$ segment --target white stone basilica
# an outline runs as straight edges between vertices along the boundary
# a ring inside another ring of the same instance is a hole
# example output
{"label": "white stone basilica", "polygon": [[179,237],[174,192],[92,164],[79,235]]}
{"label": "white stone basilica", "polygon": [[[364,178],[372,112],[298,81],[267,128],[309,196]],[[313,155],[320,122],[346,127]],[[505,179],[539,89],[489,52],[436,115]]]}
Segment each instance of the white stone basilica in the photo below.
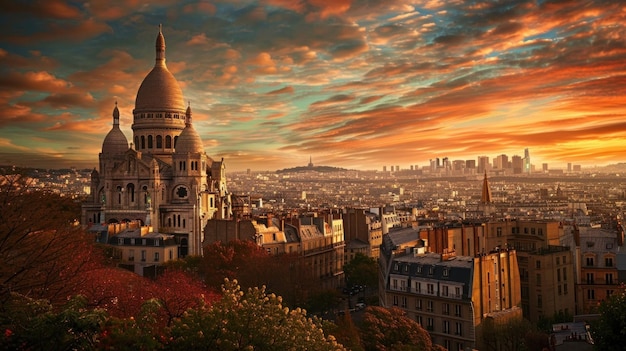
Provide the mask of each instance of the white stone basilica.
{"label": "white stone basilica", "polygon": [[215,161],[206,154],[202,140],[193,126],[191,107],[185,105],[182,92],[177,81],[167,68],[165,60],[165,41],[160,29],[156,39],[156,62],[154,67],[144,79],[137,93],[133,115],[133,142],[129,145],[127,138],[119,127],[119,112],[117,104],[113,110],[113,126],[105,138],[99,156],[99,170],[92,171],[91,184],[91,197],[82,205],[82,223],[92,227],[106,228],[108,224],[137,221],[146,226],[150,226],[153,232],[175,238],[179,248],[179,256],[202,254],[203,229],[208,219],[230,219],[232,215],[231,196],[226,187],[225,167],[223,161]]}

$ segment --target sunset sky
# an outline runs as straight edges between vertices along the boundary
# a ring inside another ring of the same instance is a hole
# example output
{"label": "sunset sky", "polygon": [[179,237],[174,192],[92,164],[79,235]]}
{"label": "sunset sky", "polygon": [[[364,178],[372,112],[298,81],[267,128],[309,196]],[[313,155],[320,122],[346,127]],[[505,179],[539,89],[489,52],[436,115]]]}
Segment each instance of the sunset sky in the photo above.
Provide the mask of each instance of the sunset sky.
{"label": "sunset sky", "polygon": [[174,74],[194,112],[194,125],[204,140],[206,153],[214,159],[224,158],[228,170],[271,170],[306,165],[311,157],[316,165],[380,170],[385,166],[427,165],[430,158],[475,159],[479,156],[521,155],[529,147],[532,163],[539,167],[545,162],[555,169],[569,163],[594,166],[626,161],[626,6],[618,1],[460,1],[348,0],[264,0],[155,1],[117,0],[77,1],[43,0],[39,1],[3,1],[0,7],[0,164],[39,167],[96,167],[103,140],[110,128],[116,100],[121,112],[121,129],[132,141],[132,112],[138,87],[154,65],[156,35],[162,23],[168,68]]}

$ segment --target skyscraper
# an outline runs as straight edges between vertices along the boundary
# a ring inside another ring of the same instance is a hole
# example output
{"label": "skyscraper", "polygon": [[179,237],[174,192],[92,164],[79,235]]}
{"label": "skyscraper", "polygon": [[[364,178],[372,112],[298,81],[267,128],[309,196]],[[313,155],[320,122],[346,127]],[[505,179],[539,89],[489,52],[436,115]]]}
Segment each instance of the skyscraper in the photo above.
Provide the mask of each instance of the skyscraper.
{"label": "skyscraper", "polygon": [[478,159],[478,173],[484,173],[490,170],[490,166],[489,159],[487,156],[479,156]]}
{"label": "skyscraper", "polygon": [[524,168],[523,172],[526,173],[530,174],[531,172],[531,163],[530,159],[529,150],[527,147],[524,152],[524,156],[523,160]]}

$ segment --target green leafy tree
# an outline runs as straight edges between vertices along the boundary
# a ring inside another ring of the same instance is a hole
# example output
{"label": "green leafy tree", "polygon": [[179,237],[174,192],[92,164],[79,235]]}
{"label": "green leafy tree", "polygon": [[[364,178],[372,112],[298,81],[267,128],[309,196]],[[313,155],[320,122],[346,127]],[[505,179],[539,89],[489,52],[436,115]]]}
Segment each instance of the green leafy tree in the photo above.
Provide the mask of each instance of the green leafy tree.
{"label": "green leafy tree", "polygon": [[88,303],[84,297],[78,296],[71,299],[57,312],[47,300],[39,299],[33,299],[13,293],[10,298],[6,301],[0,322],[4,332],[0,339],[0,344],[4,349],[19,350],[84,350],[95,349],[99,341],[101,328],[107,317],[106,311],[99,309],[91,310],[86,308]]}
{"label": "green leafy tree", "polygon": [[136,316],[125,318],[112,317],[107,319],[102,329],[100,341],[96,348],[103,350],[135,350],[146,351],[164,349],[169,341],[169,333],[167,328],[163,328],[159,320],[162,307],[157,299],[149,299],[143,303],[139,312]]}
{"label": "green leafy tree", "polygon": [[206,305],[187,311],[181,318],[174,321],[172,328],[170,346],[172,350],[311,350],[342,350],[343,348],[332,336],[326,337],[320,321],[315,317],[309,318],[304,310],[299,309],[291,310],[283,306],[281,297],[271,294],[267,294],[264,288],[250,288],[244,293],[235,281],[227,280],[223,287],[221,299],[210,306]]}
{"label": "green leafy tree", "polygon": [[427,331],[422,328],[417,322],[407,317],[404,311],[398,308],[387,308],[376,306],[370,306],[365,309],[361,329],[361,339],[365,350],[424,351],[431,351],[432,347],[432,342]]}
{"label": "green leafy tree", "polygon": [[601,303],[598,311],[600,315],[599,319],[591,324],[591,333],[595,344],[596,350],[603,351],[623,350],[624,344],[624,340],[626,340],[626,290],[623,285],[619,291]]}
{"label": "green leafy tree", "polygon": [[351,261],[344,265],[344,274],[349,286],[361,285],[370,287],[377,290],[378,282],[378,265],[376,260],[358,252]]}

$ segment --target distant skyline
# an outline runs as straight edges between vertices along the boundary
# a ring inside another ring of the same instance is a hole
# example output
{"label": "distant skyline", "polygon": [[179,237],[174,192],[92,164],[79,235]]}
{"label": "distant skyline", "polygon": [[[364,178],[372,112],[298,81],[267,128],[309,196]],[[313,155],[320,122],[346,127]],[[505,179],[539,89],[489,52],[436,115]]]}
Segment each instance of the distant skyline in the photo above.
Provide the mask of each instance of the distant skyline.
{"label": "distant skyline", "polygon": [[432,158],[475,159],[479,156],[520,155],[528,148],[535,167],[565,168],[567,163],[591,167],[626,161],[626,11],[620,2],[598,1],[525,1],[277,0],[141,1],[94,1],[76,2],[55,0],[0,3],[0,108],[0,164],[50,168],[96,168],[104,137],[111,128],[113,108],[118,101],[121,129],[131,141],[132,112],[138,87],[154,64],[154,46],[159,24],[163,24],[168,68],[177,79],[194,112],[194,125],[204,141],[207,154],[217,160],[224,158],[227,171],[280,169],[307,165],[311,156],[314,164],[364,170],[381,170],[383,166],[425,166]]}

